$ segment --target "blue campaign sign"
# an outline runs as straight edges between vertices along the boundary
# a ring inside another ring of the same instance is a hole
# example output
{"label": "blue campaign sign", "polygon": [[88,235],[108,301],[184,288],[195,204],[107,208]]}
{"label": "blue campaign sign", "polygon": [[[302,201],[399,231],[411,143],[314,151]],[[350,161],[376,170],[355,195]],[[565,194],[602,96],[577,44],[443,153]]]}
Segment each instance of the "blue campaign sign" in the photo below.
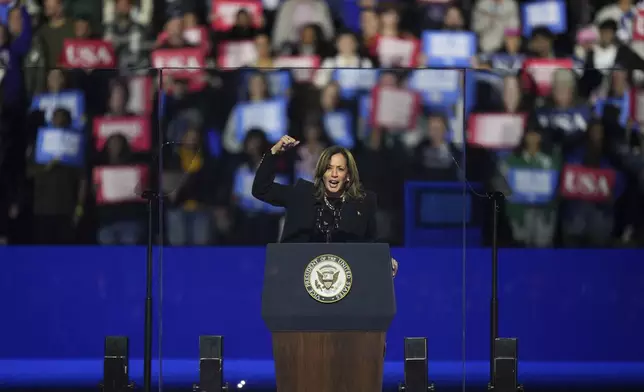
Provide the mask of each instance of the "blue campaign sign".
{"label": "blue campaign sign", "polygon": [[560,34],[564,33],[568,30],[567,25],[567,15],[565,2],[561,0],[540,0],[522,4],[521,9],[523,25],[523,35],[527,37],[531,35],[533,29],[537,27],[548,27],[553,34]]}
{"label": "blue campaign sign", "polygon": [[221,137],[221,132],[218,130],[212,129],[207,132],[207,142],[210,155],[214,157],[219,157],[222,155],[223,149]]}
{"label": "blue campaign sign", "polygon": [[[241,209],[251,212],[280,213],[285,210],[281,207],[276,207],[252,197],[252,186],[255,174],[248,165],[242,165],[235,172],[233,188],[234,193],[238,200],[238,204]],[[275,182],[286,185],[288,182],[287,176],[279,175],[275,177]]]}
{"label": "blue campaign sign", "polygon": [[359,98],[358,102],[358,106],[359,118],[362,119],[364,129],[364,133],[359,135],[360,138],[365,138],[370,134],[371,130],[370,122],[371,116],[372,96],[369,94],[365,94]]}
{"label": "blue campaign sign", "polygon": [[378,81],[379,73],[379,69],[371,69],[363,68],[359,69],[351,68],[337,68],[332,73],[332,78],[340,87],[340,93],[343,98],[348,99],[352,99],[358,94],[369,91],[374,88]]}
{"label": "blue campaign sign", "polygon": [[604,110],[607,105],[616,107],[619,111],[619,115],[618,120],[620,125],[626,126],[630,115],[630,108],[631,102],[630,97],[630,93],[627,89],[624,93],[622,97],[616,98],[601,98],[596,101],[595,106],[595,114],[598,118],[602,118],[604,114]]}
{"label": "blue campaign sign", "polygon": [[345,110],[325,113],[323,117],[323,122],[326,133],[334,144],[339,145],[346,148],[351,149],[355,146],[355,137],[353,133],[353,119],[350,112]]}
{"label": "blue campaign sign", "polygon": [[439,69],[419,69],[412,72],[408,82],[409,88],[413,89],[419,92],[423,98],[424,103],[431,108],[443,109],[455,105],[462,98],[461,79],[463,72],[459,70]]}
{"label": "blue campaign sign", "polygon": [[493,70],[503,75],[515,75],[521,71],[525,57],[524,55],[512,55],[500,53],[501,54],[495,54],[490,57],[489,60]]}
{"label": "blue campaign sign", "polygon": [[309,171],[303,170],[302,166],[298,165],[296,165],[295,170],[295,178],[313,182],[314,181],[314,177],[313,176]]}
{"label": "blue campaign sign", "polygon": [[585,132],[591,117],[591,109],[587,106],[579,106],[567,110],[543,109],[538,109],[536,112],[537,119],[542,127],[547,129],[560,131],[568,135],[580,132]]}
{"label": "blue campaign sign", "polygon": [[509,185],[512,190],[512,195],[508,198],[511,202],[519,204],[545,204],[551,202],[557,191],[559,178],[559,170],[553,170],[530,168],[514,168],[510,167],[506,177]]}
{"label": "blue campaign sign", "polygon": [[46,123],[50,126],[55,109],[61,108],[69,111],[72,119],[72,123],[75,128],[79,128],[84,125],[85,105],[85,98],[83,92],[79,90],[66,90],[58,93],[48,93],[35,95],[32,101],[31,110],[34,111],[38,110],[44,112]]}
{"label": "blue campaign sign", "polygon": [[[291,73],[287,70],[275,70],[271,71],[263,71],[259,74],[264,77],[268,85],[268,89],[270,96],[277,97],[287,97],[292,84]],[[243,82],[240,91],[240,98],[244,100],[247,95],[248,89],[248,82],[253,75],[258,74],[258,71],[252,70],[254,71],[243,71],[242,78],[243,76]]]}
{"label": "blue campaign sign", "polygon": [[[475,204],[469,189],[464,182],[406,182],[405,187],[405,246],[413,247],[422,246],[462,246],[465,234],[468,244],[474,246],[480,245],[482,235],[481,230],[481,216],[480,205]],[[481,185],[471,184],[474,189],[479,189]],[[464,233],[463,229],[464,224],[466,228]]]}
{"label": "blue campaign sign", "polygon": [[79,167],[84,164],[85,147],[84,138],[82,132],[74,130],[47,127],[43,127],[38,130],[35,147],[35,161],[39,164],[46,164],[56,159],[62,164]]}
{"label": "blue campaign sign", "polygon": [[237,105],[236,122],[236,130],[238,141],[243,142],[247,132],[253,128],[258,128],[263,130],[266,134],[270,142],[275,143],[288,132],[287,102],[282,97],[258,102],[250,102]]}
{"label": "blue campaign sign", "polygon": [[[474,108],[476,104],[477,88],[477,80],[476,75],[477,71],[467,69],[465,72],[463,95],[464,101],[463,106],[464,114],[464,118],[467,119],[470,113]],[[462,131],[465,132],[465,130]]]}
{"label": "blue campaign sign", "polygon": [[469,32],[423,31],[422,36],[422,44],[423,52],[428,58],[426,65],[430,67],[445,68],[467,68],[471,67],[471,59],[476,54],[477,44],[477,39],[475,33]]}

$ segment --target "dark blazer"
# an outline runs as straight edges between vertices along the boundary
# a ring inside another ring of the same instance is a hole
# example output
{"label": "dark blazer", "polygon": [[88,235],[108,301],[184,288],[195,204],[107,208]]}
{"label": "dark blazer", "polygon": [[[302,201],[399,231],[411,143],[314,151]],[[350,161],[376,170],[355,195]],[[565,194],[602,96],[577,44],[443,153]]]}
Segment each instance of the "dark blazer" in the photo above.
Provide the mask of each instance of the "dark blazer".
{"label": "dark blazer", "polygon": [[[314,186],[312,182],[299,179],[295,185],[283,185],[274,182],[277,157],[268,151],[264,157],[256,173],[252,188],[252,193],[255,198],[275,206],[285,207],[286,211],[286,219],[282,235],[281,242],[300,243],[315,242],[316,219],[318,208],[322,206],[323,201],[316,200],[314,196]],[[331,235],[334,242],[374,242],[377,236],[376,221],[377,200],[375,193],[367,191],[364,200],[346,200],[342,209],[341,218],[338,230]]]}

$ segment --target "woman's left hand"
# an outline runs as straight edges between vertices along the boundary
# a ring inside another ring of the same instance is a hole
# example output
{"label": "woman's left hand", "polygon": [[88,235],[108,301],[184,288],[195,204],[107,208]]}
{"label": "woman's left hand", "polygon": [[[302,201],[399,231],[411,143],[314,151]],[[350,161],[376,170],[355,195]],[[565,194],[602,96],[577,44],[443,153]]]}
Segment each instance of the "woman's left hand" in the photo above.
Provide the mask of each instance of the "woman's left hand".
{"label": "woman's left hand", "polygon": [[398,262],[393,258],[391,258],[392,268],[392,276],[395,277],[398,271]]}

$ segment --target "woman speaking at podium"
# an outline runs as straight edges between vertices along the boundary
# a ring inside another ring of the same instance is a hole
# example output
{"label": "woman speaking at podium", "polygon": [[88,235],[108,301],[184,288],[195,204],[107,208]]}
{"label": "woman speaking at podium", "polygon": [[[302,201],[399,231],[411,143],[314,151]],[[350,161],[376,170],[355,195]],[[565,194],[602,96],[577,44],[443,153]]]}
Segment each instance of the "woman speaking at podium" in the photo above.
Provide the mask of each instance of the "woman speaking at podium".
{"label": "woman speaking at podium", "polygon": [[[313,182],[300,179],[293,185],[284,185],[275,182],[277,156],[297,146],[300,142],[289,136],[283,136],[264,156],[256,173],[251,192],[255,198],[275,206],[284,207],[287,211],[281,242],[301,243],[314,242],[374,242],[377,236],[376,223],[377,200],[375,194],[362,188],[356,163],[350,151],[342,147],[332,146],[323,151],[316,165]],[[392,258],[392,266],[394,277],[398,268],[397,262]]]}

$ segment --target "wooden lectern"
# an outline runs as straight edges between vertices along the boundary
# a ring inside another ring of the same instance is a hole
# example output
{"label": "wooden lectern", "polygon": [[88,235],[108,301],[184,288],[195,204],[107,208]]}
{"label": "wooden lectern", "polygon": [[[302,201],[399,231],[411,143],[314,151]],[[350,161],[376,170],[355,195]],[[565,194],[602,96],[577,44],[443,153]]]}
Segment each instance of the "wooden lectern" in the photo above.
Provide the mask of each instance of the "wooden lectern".
{"label": "wooden lectern", "polygon": [[385,334],[396,312],[389,247],[385,244],[272,244],[268,245],[262,302],[262,316],[272,334],[277,386],[278,392],[374,392],[382,390],[385,338]]}

